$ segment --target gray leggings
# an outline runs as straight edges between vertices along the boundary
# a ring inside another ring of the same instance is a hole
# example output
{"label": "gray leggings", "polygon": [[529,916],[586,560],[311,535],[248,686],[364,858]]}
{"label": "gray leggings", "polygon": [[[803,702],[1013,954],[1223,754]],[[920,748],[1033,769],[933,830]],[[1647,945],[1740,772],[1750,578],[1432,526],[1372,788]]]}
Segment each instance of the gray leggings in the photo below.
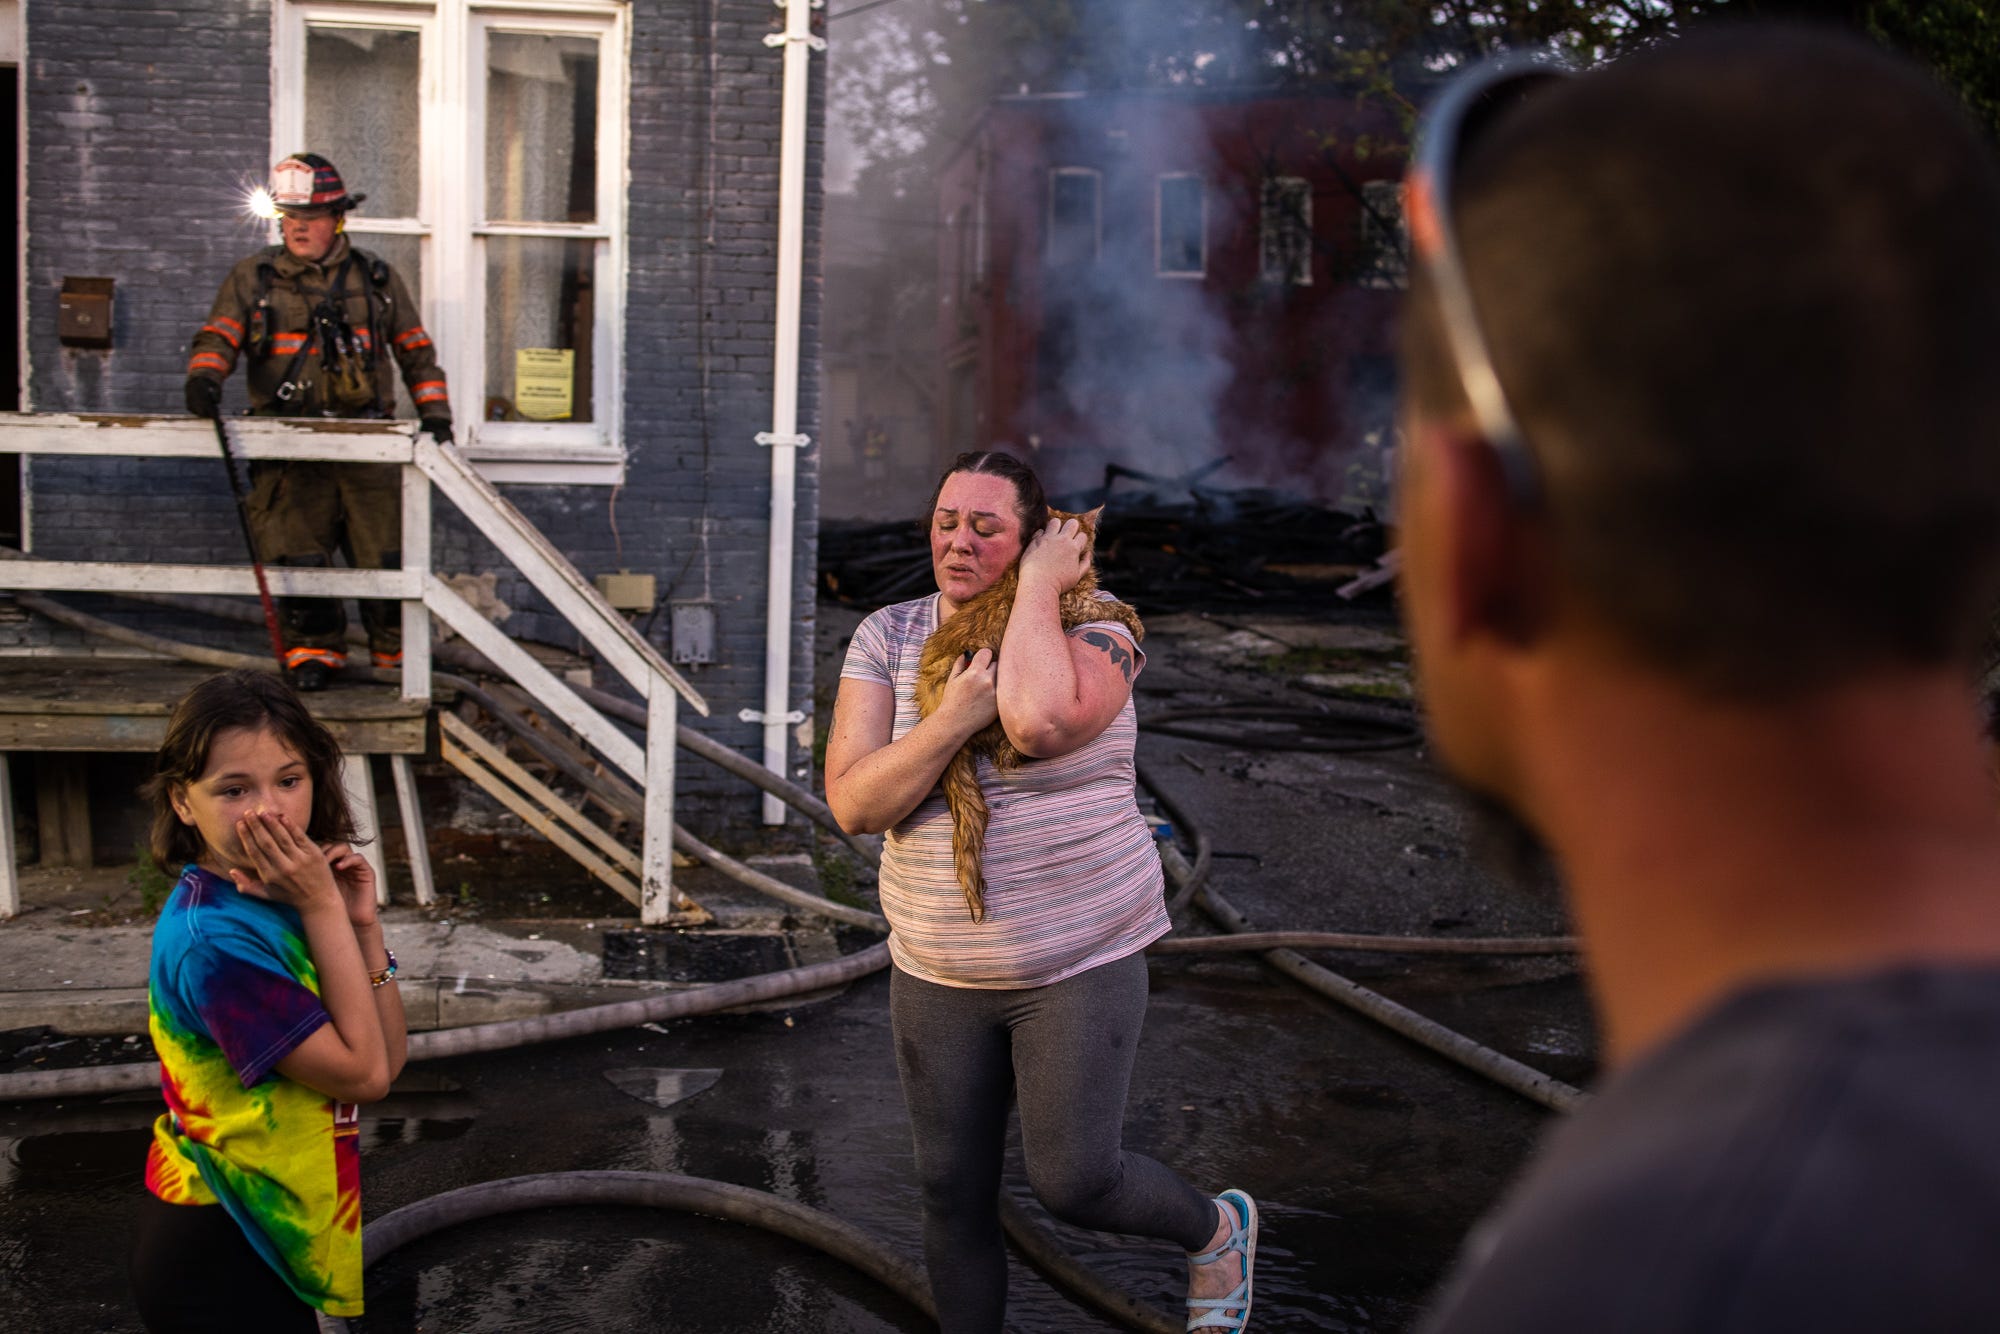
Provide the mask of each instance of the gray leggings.
{"label": "gray leggings", "polygon": [[997,1212],[1010,1087],[1017,1095],[1028,1180],[1051,1214],[1080,1227],[1168,1239],[1190,1252],[1204,1249],[1218,1224],[1217,1206],[1159,1162],[1120,1149],[1123,1114],[1147,997],[1147,968],[1140,952],[1049,986],[1012,991],[943,987],[893,969],[891,1003],[897,1058],[912,1127],[923,1196],[925,1258],[944,1334],[990,1334],[1001,1329],[1007,1283],[1004,1243]]}

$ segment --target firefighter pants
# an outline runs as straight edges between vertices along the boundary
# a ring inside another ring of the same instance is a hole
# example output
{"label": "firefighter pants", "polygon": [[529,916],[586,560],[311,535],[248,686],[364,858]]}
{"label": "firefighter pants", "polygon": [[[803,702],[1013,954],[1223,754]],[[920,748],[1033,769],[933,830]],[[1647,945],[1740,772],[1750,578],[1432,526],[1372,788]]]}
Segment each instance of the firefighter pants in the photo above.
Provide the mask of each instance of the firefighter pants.
{"label": "firefighter pants", "polygon": [[[259,556],[269,565],[328,568],[339,551],[350,567],[378,569],[401,566],[400,466],[393,464],[348,464],[319,461],[277,462],[253,463],[248,504],[250,527]],[[342,600],[285,597],[278,602],[287,650],[307,647],[345,654],[347,619]],[[401,648],[400,605],[392,601],[364,600],[359,604],[370,647],[378,657],[396,658]]]}

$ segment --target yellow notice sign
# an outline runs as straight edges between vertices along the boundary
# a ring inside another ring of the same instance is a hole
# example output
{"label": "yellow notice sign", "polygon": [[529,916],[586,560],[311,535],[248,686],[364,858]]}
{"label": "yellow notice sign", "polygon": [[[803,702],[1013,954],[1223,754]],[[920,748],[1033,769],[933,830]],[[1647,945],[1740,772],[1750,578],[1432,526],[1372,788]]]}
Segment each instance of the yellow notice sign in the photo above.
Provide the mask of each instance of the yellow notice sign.
{"label": "yellow notice sign", "polygon": [[569,420],[573,413],[574,349],[521,348],[516,351],[515,406],[521,417],[532,420],[549,421]]}

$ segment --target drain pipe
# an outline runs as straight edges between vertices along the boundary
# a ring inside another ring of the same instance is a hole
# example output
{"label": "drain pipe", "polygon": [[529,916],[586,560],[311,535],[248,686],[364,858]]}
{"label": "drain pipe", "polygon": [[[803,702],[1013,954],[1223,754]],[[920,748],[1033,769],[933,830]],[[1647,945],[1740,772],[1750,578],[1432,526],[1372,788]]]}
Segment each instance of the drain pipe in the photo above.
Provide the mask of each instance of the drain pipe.
{"label": "drain pipe", "polygon": [[[754,438],[772,451],[764,694],[763,710],[741,710],[741,720],[762,722],[764,768],[788,778],[789,727],[804,720],[804,711],[790,708],[792,614],[796,473],[796,451],[811,442],[797,431],[797,414],[810,55],[826,43],[810,32],[810,14],[821,0],[779,0],[786,12],[785,32],[766,35],[765,44],[784,48],[774,365],[771,429]],[[765,825],[784,823],[786,803],[767,792],[761,806]]]}

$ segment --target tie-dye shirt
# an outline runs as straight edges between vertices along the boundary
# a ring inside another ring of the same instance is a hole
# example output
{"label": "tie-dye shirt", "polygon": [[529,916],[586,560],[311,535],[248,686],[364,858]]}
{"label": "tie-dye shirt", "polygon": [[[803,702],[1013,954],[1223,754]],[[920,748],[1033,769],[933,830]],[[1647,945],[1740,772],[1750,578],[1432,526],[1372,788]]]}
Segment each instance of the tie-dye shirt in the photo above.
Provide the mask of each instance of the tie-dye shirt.
{"label": "tie-dye shirt", "polygon": [[[890,951],[897,968],[926,981],[964,988],[1015,989],[1049,985],[1140,950],[1171,929],[1163,895],[1163,872],[1150,828],[1137,808],[1135,782],[1136,715],[1130,697],[1103,733],[1065,756],[1031,760],[1004,774],[981,758],[976,772],[990,811],[983,861],[986,916],[973,923],[957,881],[950,815],[941,788],[936,788],[885,837],[879,887],[883,912],[891,924]],[[891,739],[902,738],[919,720],[914,689],[924,641],[938,628],[938,594],[878,609],[862,622],[852,639],[841,675],[890,687],[896,704]],[[1094,631],[1115,636],[1141,668],[1145,657],[1123,624],[1107,620],[1072,627],[1072,637]]]}
{"label": "tie-dye shirt", "polygon": [[296,910],[241,894],[227,881],[190,864],[168,899],[154,932],[149,987],[150,1031],[162,1065],[162,1087],[169,1111],[157,1120],[146,1166],[147,1188],[167,1204],[225,1206],[256,1249],[305,1303],[336,1317],[362,1313],[362,1265],[357,1110],[280,1075],[274,1067],[331,1018],[320,1002],[316,974]]}

